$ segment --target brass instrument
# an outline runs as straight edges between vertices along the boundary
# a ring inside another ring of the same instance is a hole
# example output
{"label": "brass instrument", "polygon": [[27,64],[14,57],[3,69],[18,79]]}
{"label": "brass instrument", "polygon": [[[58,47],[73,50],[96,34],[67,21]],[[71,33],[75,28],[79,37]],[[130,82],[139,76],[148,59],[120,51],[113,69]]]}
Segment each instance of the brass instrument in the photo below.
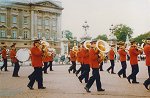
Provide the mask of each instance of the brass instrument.
{"label": "brass instrument", "polygon": [[88,41],[85,41],[83,45],[86,49],[90,49],[91,45],[90,40],[86,40]]}
{"label": "brass instrument", "polygon": [[110,49],[110,47],[108,43],[102,40],[98,40],[96,43],[96,50],[100,51],[99,52],[99,54],[98,54],[100,57],[100,64],[105,58],[105,53],[108,53]]}
{"label": "brass instrument", "polygon": [[46,56],[51,56],[52,55],[52,51],[51,53],[49,46],[50,47],[49,43],[47,41],[41,40],[41,48],[43,52],[43,53],[44,58]]}

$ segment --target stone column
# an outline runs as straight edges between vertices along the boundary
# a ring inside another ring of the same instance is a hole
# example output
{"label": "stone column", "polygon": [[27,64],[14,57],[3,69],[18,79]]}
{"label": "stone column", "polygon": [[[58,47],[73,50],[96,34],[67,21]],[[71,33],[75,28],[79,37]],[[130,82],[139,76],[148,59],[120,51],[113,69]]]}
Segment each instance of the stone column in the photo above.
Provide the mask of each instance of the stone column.
{"label": "stone column", "polygon": [[58,14],[57,17],[57,37],[60,38],[61,38],[62,35],[61,30],[61,14]]}
{"label": "stone column", "polygon": [[19,36],[22,36],[23,38],[23,33],[22,28],[23,30],[22,25],[24,20],[23,19],[23,11],[21,10],[19,10]]}
{"label": "stone column", "polygon": [[7,20],[7,28],[8,26],[7,32],[7,36],[11,36],[11,18],[12,20],[11,13],[11,8],[7,8],[7,18],[6,16]]}
{"label": "stone column", "polygon": [[35,38],[34,37],[34,10],[31,9],[31,19],[30,17],[31,21],[31,39]]}

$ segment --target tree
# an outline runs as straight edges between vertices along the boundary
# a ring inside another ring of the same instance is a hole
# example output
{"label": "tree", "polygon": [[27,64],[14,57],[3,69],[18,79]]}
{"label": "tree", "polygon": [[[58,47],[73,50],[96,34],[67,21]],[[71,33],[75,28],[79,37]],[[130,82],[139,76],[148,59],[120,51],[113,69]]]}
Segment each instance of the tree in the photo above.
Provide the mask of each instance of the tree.
{"label": "tree", "polygon": [[146,40],[146,38],[150,37],[150,30],[148,33],[142,34],[134,38],[135,41],[140,44],[143,43],[142,40]]}
{"label": "tree", "polygon": [[64,33],[66,38],[70,41],[72,38],[73,40],[73,36],[72,32],[68,31],[70,30],[65,30]]}
{"label": "tree", "polygon": [[106,34],[102,34],[104,35],[99,35],[94,39],[98,40],[100,39],[106,41],[108,40],[108,39]]}
{"label": "tree", "polygon": [[113,30],[115,36],[116,36],[119,41],[126,41],[126,39],[127,33],[130,39],[133,33],[133,30],[129,27],[125,25],[121,24],[118,25],[117,25],[113,28],[114,32]]}

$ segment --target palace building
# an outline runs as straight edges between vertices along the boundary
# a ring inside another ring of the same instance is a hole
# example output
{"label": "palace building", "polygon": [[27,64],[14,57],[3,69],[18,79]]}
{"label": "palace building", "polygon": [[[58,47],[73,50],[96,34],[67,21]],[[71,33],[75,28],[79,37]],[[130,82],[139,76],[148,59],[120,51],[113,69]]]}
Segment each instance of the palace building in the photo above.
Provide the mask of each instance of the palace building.
{"label": "palace building", "polygon": [[49,43],[51,47],[56,49],[57,53],[60,53],[60,49],[61,45],[60,43],[62,35],[61,30],[61,16],[63,8],[62,8],[60,4],[56,3],[55,1],[47,0],[48,1],[30,2],[23,2],[19,1],[15,2],[16,1],[10,2],[0,3],[0,47],[3,46],[4,42],[8,46],[13,45],[11,44],[16,43],[16,47],[19,48],[30,48],[32,45],[32,40],[36,38],[40,39],[45,38],[48,43],[49,41]]}

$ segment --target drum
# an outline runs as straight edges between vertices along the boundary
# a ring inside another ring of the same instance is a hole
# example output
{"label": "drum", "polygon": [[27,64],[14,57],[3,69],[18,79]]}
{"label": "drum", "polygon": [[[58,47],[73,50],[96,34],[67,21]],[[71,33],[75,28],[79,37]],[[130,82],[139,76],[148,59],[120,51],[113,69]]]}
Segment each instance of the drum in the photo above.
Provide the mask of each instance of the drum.
{"label": "drum", "polygon": [[26,48],[22,49],[19,49],[16,54],[16,58],[21,62],[24,62],[29,60],[30,56],[30,50]]}

